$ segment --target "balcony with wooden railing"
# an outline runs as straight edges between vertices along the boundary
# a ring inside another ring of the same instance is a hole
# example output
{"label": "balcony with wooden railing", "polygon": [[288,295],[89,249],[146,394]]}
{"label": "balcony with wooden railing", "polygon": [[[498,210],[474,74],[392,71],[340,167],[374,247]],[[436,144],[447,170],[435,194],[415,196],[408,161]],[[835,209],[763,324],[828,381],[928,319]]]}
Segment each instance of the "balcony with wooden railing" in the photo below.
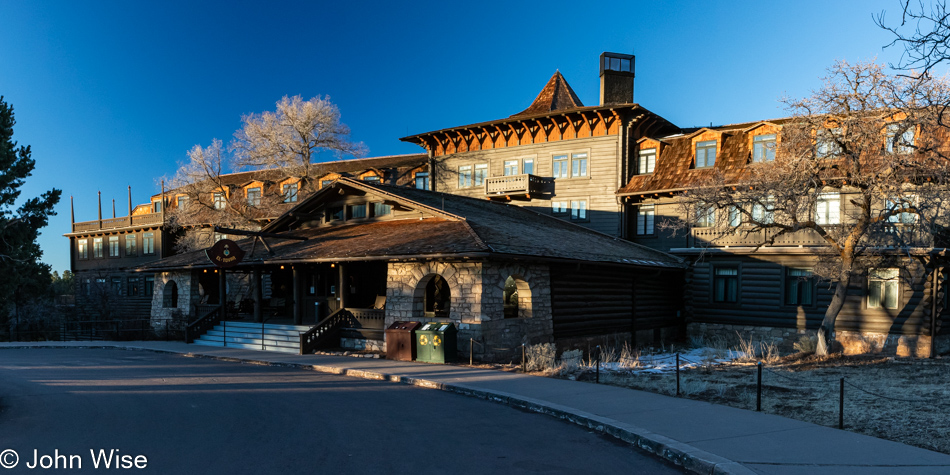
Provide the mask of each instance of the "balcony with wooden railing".
{"label": "balcony with wooden railing", "polygon": [[[753,247],[763,245],[774,237],[774,241],[769,247],[803,247],[824,246],[828,244],[817,232],[811,229],[804,229],[779,235],[780,229],[763,229],[755,230],[751,227],[741,227],[735,230],[717,227],[695,227],[690,230],[691,247]],[[869,232],[867,238],[871,245],[881,247],[929,247],[933,245],[933,237],[916,226],[912,226],[897,224],[892,224],[883,228]]]}
{"label": "balcony with wooden railing", "polygon": [[517,175],[509,175],[486,178],[486,194],[489,198],[502,197],[514,197],[530,199],[532,195],[539,195],[553,192],[553,187],[554,181],[551,179],[537,176],[530,174],[521,174]]}
{"label": "balcony with wooden railing", "polygon": [[76,233],[83,232],[92,232],[102,230],[108,230],[122,228],[144,226],[155,226],[163,224],[163,220],[162,213],[153,213],[89,221],[72,223],[72,232]]}

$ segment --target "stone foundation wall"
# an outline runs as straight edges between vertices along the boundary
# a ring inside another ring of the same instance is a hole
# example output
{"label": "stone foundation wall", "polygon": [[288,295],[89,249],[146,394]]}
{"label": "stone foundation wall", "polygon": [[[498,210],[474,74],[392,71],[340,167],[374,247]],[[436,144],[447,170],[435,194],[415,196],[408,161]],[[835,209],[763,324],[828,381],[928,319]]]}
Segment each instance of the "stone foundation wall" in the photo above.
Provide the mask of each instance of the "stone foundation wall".
{"label": "stone foundation wall", "polygon": [[[189,270],[179,272],[167,272],[155,274],[155,284],[152,290],[151,323],[152,329],[157,330],[165,328],[166,320],[170,326],[178,319],[187,319],[193,304],[199,301],[197,280]],[[163,307],[165,287],[169,281],[174,281],[177,287],[178,295],[177,307],[169,308]]]}
{"label": "stone foundation wall", "polygon": [[[694,340],[704,339],[707,344],[731,347],[738,346],[740,337],[747,342],[775,344],[780,353],[787,354],[796,352],[794,345],[804,337],[815,338],[817,332],[813,330],[799,330],[791,328],[750,326],[702,323],[690,323],[687,328],[688,336]],[[846,355],[876,354],[888,356],[925,358],[930,356],[931,337],[926,335],[907,335],[863,332],[837,331],[835,335],[835,344],[831,351],[839,351]],[[939,354],[950,351],[950,336],[937,336],[935,353]]]}
{"label": "stone foundation wall", "polygon": [[351,350],[359,350],[372,351],[385,352],[385,342],[381,340],[360,339],[354,338],[341,338],[341,348]]}
{"label": "stone foundation wall", "polygon": [[[441,275],[449,286],[451,297],[448,320],[456,324],[458,331],[458,345],[460,356],[468,357],[472,339],[477,343],[473,347],[476,358],[499,360],[515,355],[520,358],[520,344],[553,343],[553,323],[551,317],[550,290],[550,275],[547,265],[480,261],[476,262],[414,262],[389,264],[387,282],[386,327],[397,321],[445,321],[445,318],[426,318],[424,311],[425,286],[434,275]],[[523,283],[519,290],[519,300],[522,308],[518,318],[504,318],[503,294],[506,280],[510,275]]]}

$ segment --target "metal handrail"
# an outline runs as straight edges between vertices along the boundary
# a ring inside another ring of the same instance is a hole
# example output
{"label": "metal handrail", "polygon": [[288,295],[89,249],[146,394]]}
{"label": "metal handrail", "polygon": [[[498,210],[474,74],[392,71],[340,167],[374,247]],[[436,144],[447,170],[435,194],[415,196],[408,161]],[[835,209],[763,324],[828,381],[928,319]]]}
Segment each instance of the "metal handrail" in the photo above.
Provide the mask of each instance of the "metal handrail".
{"label": "metal handrail", "polygon": [[224,305],[218,305],[205,313],[193,322],[186,326],[185,331],[185,343],[193,343],[195,338],[205,333],[211,329],[223,319],[224,309]]}

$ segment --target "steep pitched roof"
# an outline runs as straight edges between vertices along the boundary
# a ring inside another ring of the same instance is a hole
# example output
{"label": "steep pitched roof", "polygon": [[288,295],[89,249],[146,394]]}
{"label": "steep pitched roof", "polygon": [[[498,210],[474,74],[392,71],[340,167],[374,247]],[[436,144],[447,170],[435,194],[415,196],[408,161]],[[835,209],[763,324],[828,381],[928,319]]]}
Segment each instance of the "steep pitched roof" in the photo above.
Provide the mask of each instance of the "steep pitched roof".
{"label": "steep pitched roof", "polygon": [[[460,196],[402,187],[373,184],[342,178],[332,185],[314,194],[264,228],[266,232],[306,237],[306,241],[268,239],[273,255],[248,238],[237,242],[249,253],[241,265],[274,264],[377,258],[381,260],[414,257],[514,257],[596,262],[655,268],[679,268],[684,265],[681,259],[653,249],[592,231],[565,221],[516,206]],[[393,205],[420,212],[410,219],[358,223],[298,229],[298,215],[302,222],[312,218],[312,213],[341,192],[364,193]],[[211,267],[202,250],[163,259],[142,268],[150,270]]]}
{"label": "steep pitched roof", "polygon": [[510,116],[513,118],[524,116],[529,116],[556,111],[580,108],[584,106],[569,84],[560,72],[556,71],[529,107],[521,112]]}

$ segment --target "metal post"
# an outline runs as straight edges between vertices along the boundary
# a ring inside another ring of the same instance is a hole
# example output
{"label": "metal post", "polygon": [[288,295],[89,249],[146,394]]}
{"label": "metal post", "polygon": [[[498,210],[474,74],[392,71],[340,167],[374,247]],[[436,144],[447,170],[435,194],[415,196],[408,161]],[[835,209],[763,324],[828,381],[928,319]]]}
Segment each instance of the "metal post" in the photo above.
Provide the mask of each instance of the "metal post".
{"label": "metal post", "polygon": [[524,373],[528,372],[526,370],[526,349],[525,344],[522,344],[522,372]]}
{"label": "metal post", "polygon": [[839,429],[843,429],[844,424],[843,423],[844,398],[844,383],[845,379],[842,377],[840,380],[839,408],[839,419],[838,423]]}
{"label": "metal post", "polygon": [[601,354],[600,347],[599,344],[596,348],[597,355],[596,356],[596,371],[595,382],[599,384],[600,368],[600,364]]}
{"label": "metal post", "polygon": [[678,352],[676,354],[676,397],[680,397],[681,393],[680,376],[680,356]]}
{"label": "metal post", "polygon": [[762,363],[758,361],[757,366],[757,396],[756,411],[761,412],[762,386]]}
{"label": "metal post", "polygon": [[473,338],[470,338],[470,366],[473,366],[473,350],[474,342]]}

